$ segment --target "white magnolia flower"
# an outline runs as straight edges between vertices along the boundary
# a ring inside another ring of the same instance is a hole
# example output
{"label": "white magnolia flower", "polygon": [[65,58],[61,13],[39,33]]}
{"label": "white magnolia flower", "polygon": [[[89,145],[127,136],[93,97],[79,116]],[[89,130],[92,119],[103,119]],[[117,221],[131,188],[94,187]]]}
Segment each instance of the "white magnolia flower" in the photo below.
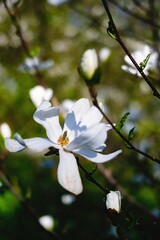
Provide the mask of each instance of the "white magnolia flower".
{"label": "white magnolia flower", "polygon": [[121,195],[119,191],[109,191],[111,192],[107,194],[106,199],[106,205],[107,209],[113,209],[117,211],[119,214],[121,207]]}
{"label": "white magnolia flower", "polygon": [[48,101],[52,98],[53,94],[53,90],[51,88],[47,88],[47,89],[42,86],[38,85],[34,87],[35,88],[30,89],[29,94],[32,101],[37,108],[42,102],[42,101],[46,100]]}
{"label": "white magnolia flower", "polygon": [[95,50],[96,49],[89,49],[87,50],[83,53],[80,66],[83,73],[88,79],[93,79],[91,78],[95,75],[94,74],[98,67],[98,59],[97,54]]}
{"label": "white magnolia flower", "polygon": [[49,59],[50,60],[42,61],[37,58],[38,57],[35,57],[31,58],[26,58],[24,63],[20,65],[19,69],[23,72],[28,72],[32,74],[36,74],[34,73],[38,70],[44,70],[53,66],[54,65],[54,61]]}
{"label": "white magnolia flower", "polygon": [[[139,64],[144,61],[148,54],[151,54],[148,62],[146,66],[143,71],[148,76],[150,68],[151,69],[155,69],[156,67],[157,62],[157,58],[158,56],[156,52],[153,52],[153,48],[152,50],[148,45],[143,45],[140,50],[137,50],[132,53],[133,58],[135,59],[138,64]],[[124,59],[127,64],[128,65],[123,65],[121,66],[122,70],[123,70],[132,74],[135,75],[137,74],[139,77],[143,77],[141,75],[135,67],[131,60],[130,59],[126,54],[124,58]]]}
{"label": "white magnolia flower", "polygon": [[118,155],[121,151],[121,150],[108,154],[104,155],[99,152],[103,151],[106,146],[104,143],[107,137],[107,131],[112,128],[110,126],[100,122],[102,118],[102,114],[100,112],[95,106],[90,106],[89,99],[82,98],[73,105],[71,109],[68,113],[66,117],[63,129],[61,127],[59,121],[59,108],[55,107],[51,107],[50,102],[44,101],[38,108],[35,113],[33,117],[35,121],[42,125],[46,130],[47,138],[41,138],[39,137],[27,139],[23,139],[18,135],[16,135],[16,139],[11,139],[9,138],[5,139],[5,144],[7,149],[12,152],[16,152],[28,148],[36,152],[42,152],[42,151],[52,147],[58,149],[59,153],[60,161],[58,167],[58,180],[62,187],[75,194],[81,193],[83,189],[81,179],[79,173],[76,159],[74,153],[82,156],[95,163],[101,163],[106,162],[112,159]]}

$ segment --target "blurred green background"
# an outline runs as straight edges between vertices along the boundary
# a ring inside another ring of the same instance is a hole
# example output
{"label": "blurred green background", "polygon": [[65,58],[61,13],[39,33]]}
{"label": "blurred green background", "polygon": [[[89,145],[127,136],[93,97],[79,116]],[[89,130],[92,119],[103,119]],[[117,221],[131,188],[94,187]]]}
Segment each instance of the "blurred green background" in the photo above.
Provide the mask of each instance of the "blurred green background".
{"label": "blurred green background", "polygon": [[[57,100],[60,104],[67,99],[75,101],[83,97],[90,98],[87,87],[79,75],[77,68],[80,63],[83,52],[89,48],[95,48],[98,55],[101,72],[101,81],[96,87],[99,101],[103,103],[107,114],[113,122],[117,123],[126,112],[131,112],[121,132],[127,136],[130,128],[135,127],[133,142],[136,147],[160,159],[160,123],[159,100],[153,95],[151,90],[142,78],[122,70],[121,66],[126,64],[124,59],[125,53],[116,41],[107,34],[108,19],[101,1],[92,0],[72,1],[23,0],[19,1],[7,0],[7,4],[20,26],[30,54],[42,62],[40,69],[36,72],[30,68],[24,69],[24,63],[28,57],[17,34],[16,29],[4,6],[3,0],[0,3],[0,127],[4,123],[8,124],[11,130],[12,136],[17,132],[25,138],[45,135],[44,129],[35,122],[32,117],[36,108],[30,97],[29,92],[35,86],[41,84],[53,89],[53,105]],[[62,239],[90,240],[133,239],[155,239],[160,232],[154,220],[160,217],[160,165],[127,148],[125,144],[112,129],[108,134],[107,147],[107,153],[121,148],[124,152],[114,160],[103,165],[119,186],[113,184],[98,170],[94,173],[94,177],[104,186],[112,190],[118,187],[122,188],[122,210],[116,224],[108,218],[105,203],[105,194],[85,178],[84,173],[80,170],[84,186],[84,190],[82,194],[76,197],[68,193],[58,184],[56,174],[58,159],[54,156],[45,157],[41,155],[36,155],[28,151],[20,153],[10,153],[5,149],[2,131],[0,138],[0,152],[1,168],[18,194],[24,197],[40,216],[49,216],[52,221],[51,231],[55,231]],[[158,91],[160,82],[159,53],[159,14],[160,8],[158,0],[141,2],[134,0],[110,1],[110,8],[118,30],[124,42],[130,51],[143,50],[143,45],[147,44],[157,55],[157,61],[154,68],[150,69],[148,76]],[[39,227],[10,191],[2,179],[0,183],[0,240],[46,240],[50,238]],[[94,170],[95,164],[81,158],[82,165],[89,171]],[[139,209],[123,195],[124,192],[147,211]],[[105,55],[105,50],[109,50],[109,56]]]}

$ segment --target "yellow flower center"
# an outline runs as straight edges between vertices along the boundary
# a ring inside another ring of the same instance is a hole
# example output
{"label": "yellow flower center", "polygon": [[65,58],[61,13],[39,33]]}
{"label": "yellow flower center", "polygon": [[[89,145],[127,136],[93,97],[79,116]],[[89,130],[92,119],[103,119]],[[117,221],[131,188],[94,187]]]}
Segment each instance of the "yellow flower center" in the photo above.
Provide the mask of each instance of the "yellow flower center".
{"label": "yellow flower center", "polygon": [[58,144],[59,144],[63,147],[67,145],[69,142],[69,138],[67,136],[67,132],[66,130],[63,134],[63,135],[60,136],[58,140]]}

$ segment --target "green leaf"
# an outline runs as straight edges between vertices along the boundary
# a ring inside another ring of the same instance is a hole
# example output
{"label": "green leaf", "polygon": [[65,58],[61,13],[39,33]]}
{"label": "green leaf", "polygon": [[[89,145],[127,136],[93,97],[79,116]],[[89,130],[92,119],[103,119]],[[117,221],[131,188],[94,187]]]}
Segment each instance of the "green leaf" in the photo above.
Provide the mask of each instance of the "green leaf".
{"label": "green leaf", "polygon": [[125,114],[121,119],[119,123],[117,123],[115,127],[117,131],[120,131],[124,125],[130,113],[129,112],[125,113]]}
{"label": "green leaf", "polygon": [[129,131],[128,136],[128,140],[131,141],[133,139],[135,127],[134,127]]}
{"label": "green leaf", "polygon": [[140,65],[141,70],[145,70],[144,69],[147,65],[148,62],[150,58],[150,54],[148,54],[145,59],[141,62],[140,62],[139,66]]}

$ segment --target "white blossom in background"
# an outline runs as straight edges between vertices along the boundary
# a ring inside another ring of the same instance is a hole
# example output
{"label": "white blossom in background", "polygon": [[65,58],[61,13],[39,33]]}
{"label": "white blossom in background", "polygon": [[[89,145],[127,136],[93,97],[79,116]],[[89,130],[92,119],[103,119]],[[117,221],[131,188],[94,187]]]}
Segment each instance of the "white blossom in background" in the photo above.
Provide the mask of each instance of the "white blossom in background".
{"label": "white blossom in background", "polygon": [[48,3],[52,5],[57,6],[62,4],[68,1],[66,0],[48,0]]}
{"label": "white blossom in background", "polygon": [[59,162],[57,176],[58,174],[58,180],[62,187],[71,192],[77,195],[81,193],[83,189],[81,180],[78,168],[77,161],[74,155],[79,155],[95,163],[103,163],[108,161],[112,159],[122,152],[119,150],[109,154],[104,154],[104,155],[100,153],[106,148],[105,142],[107,137],[107,131],[112,127],[109,125],[104,123],[100,123],[103,116],[100,112],[95,106],[90,106],[89,99],[82,98],[76,102],[68,113],[65,120],[63,130],[60,125],[59,120],[59,108],[55,107],[51,107],[51,103],[47,101],[42,102],[42,103],[37,109],[33,117],[35,121],[43,126],[46,130],[47,138],[42,138],[38,137],[27,139],[23,139],[18,135],[16,135],[15,139],[7,138],[5,140],[5,144],[7,149],[12,152],[16,152],[24,150],[26,147],[36,152],[41,152],[48,149],[53,148],[57,149],[59,152],[59,156],[60,160]]}
{"label": "white blossom in background", "polygon": [[44,88],[43,86],[39,85],[36,86],[31,89],[30,88],[29,95],[34,105],[37,107],[43,102],[41,101],[47,100],[47,101],[51,100],[51,99],[53,95],[53,90],[50,88]]}
{"label": "white blossom in background", "polygon": [[54,226],[54,218],[52,216],[48,215],[43,215],[45,216],[41,216],[39,219],[39,223],[46,229],[50,231],[53,230]]}
{"label": "white blossom in background", "polygon": [[75,200],[76,199],[74,195],[70,194],[64,194],[61,196],[61,200],[64,205],[71,205]]}
{"label": "white blossom in background", "polygon": [[[157,64],[157,58],[158,56],[156,52],[153,52],[153,49],[151,48],[147,45],[143,45],[140,49],[141,50],[137,50],[132,53],[131,53],[133,57],[136,61],[139,64],[144,61],[148,54],[150,54],[150,57],[148,62],[146,66],[143,71],[148,76],[150,68],[151,69],[155,69]],[[131,61],[129,57],[126,54],[124,58],[124,59],[127,65],[123,65],[121,66],[122,70],[123,70],[130,73],[134,75],[139,75],[137,76],[142,77],[140,73],[139,73],[134,65]]]}
{"label": "white blossom in background", "polygon": [[94,75],[98,67],[98,59],[97,54],[95,49],[89,49],[85,51],[82,56],[80,66],[81,70],[85,77],[86,75],[87,79],[92,79],[92,78]]}
{"label": "white blossom in background", "polygon": [[119,191],[109,191],[111,192],[107,194],[106,199],[106,205],[107,209],[113,209],[117,212],[119,213],[121,209],[121,195]]}
{"label": "white blossom in background", "polygon": [[52,60],[41,61],[36,57],[32,57],[34,58],[26,58],[25,62],[24,63],[20,65],[19,70],[20,68],[20,71],[24,72],[28,72],[32,74],[36,74],[34,73],[38,70],[44,70],[49,68],[53,66],[54,65],[54,61]]}
{"label": "white blossom in background", "polygon": [[109,57],[111,53],[110,49],[103,47],[105,48],[101,48],[99,51],[99,59],[103,62],[105,62]]}
{"label": "white blossom in background", "polygon": [[4,123],[0,124],[0,134],[1,134],[3,138],[10,138],[11,136],[11,130],[8,124],[7,123]]}

